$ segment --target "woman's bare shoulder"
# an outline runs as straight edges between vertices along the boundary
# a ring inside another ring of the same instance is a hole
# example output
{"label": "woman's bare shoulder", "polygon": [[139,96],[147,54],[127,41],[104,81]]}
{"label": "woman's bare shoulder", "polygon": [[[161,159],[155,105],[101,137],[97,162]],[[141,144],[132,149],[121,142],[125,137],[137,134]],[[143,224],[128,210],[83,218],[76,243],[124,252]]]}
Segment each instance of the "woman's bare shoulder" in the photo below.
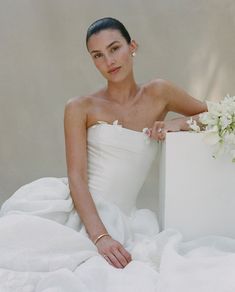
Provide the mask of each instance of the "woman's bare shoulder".
{"label": "woman's bare shoulder", "polygon": [[89,95],[85,95],[81,96],[78,96],[72,97],[69,99],[67,101],[65,105],[66,108],[75,108],[88,106],[91,101],[92,97]]}
{"label": "woman's bare shoulder", "polygon": [[145,93],[150,97],[157,101],[161,100],[159,99],[164,99],[168,89],[173,85],[170,84],[172,83],[167,80],[159,78],[155,78],[157,79],[153,79],[148,82],[144,84]]}
{"label": "woman's bare shoulder", "polygon": [[149,81],[150,82],[145,83],[145,88],[149,90],[150,91],[158,91],[163,90],[168,87],[171,86],[171,82],[165,79],[160,78],[156,78]]}
{"label": "woman's bare shoulder", "polygon": [[102,96],[103,89],[102,89],[93,93],[85,95],[80,96],[76,96],[69,99],[66,103],[65,107],[81,108],[81,107],[83,108],[91,106],[96,101],[98,97]]}
{"label": "woman's bare shoulder", "polygon": [[81,96],[76,96],[69,99],[67,101],[65,105],[65,112],[75,113],[79,112],[83,112],[83,114],[87,113],[94,103],[94,95],[83,95]]}

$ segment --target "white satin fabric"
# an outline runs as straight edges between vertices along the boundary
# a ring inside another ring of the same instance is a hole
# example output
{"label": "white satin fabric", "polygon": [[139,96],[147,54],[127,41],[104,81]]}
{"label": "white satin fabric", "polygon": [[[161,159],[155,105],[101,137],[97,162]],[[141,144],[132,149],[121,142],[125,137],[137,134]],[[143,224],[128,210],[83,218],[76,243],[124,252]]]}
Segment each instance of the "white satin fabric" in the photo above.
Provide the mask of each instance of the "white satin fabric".
{"label": "white satin fabric", "polygon": [[157,151],[157,142],[148,138],[144,130],[140,132],[124,128],[115,121],[112,125],[104,122],[91,126],[87,131],[88,169],[89,188],[101,218],[112,237],[121,242],[132,255],[133,260],[123,269],[117,269],[108,264],[98,252],[95,246],[89,239],[82,223],[73,205],[69,190],[67,178],[44,177],[21,187],[3,204],[0,213],[0,292],[100,292],[174,292],[235,292],[235,240],[221,237],[209,237],[183,243],[181,234],[174,230],[167,230],[160,233],[156,216],[152,211],[145,209],[136,210],[136,200],[139,191],[144,182]]}

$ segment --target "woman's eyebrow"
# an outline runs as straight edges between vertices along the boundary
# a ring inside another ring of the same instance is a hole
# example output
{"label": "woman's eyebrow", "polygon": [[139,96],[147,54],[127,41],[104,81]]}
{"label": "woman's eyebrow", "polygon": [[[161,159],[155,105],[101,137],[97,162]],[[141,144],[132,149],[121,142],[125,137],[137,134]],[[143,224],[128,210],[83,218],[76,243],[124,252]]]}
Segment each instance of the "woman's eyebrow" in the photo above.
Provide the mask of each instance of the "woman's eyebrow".
{"label": "woman's eyebrow", "polygon": [[[119,44],[119,41],[113,41],[113,42],[109,44],[106,48],[107,49],[113,45],[114,43],[118,42]],[[89,53],[101,52],[99,50],[94,50]]]}

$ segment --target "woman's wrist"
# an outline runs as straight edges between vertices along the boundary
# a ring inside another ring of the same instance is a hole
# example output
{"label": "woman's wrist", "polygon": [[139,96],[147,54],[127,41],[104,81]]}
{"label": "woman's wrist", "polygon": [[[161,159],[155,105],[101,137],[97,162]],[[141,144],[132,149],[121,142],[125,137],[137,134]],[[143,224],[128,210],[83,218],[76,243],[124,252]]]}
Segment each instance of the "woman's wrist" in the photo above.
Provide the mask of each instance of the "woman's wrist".
{"label": "woman's wrist", "polygon": [[[188,121],[191,118],[186,116],[184,117],[177,118],[172,120],[174,122],[175,126],[174,129],[175,127],[175,131],[189,131],[190,129],[190,127]],[[195,119],[196,121],[196,118]]]}
{"label": "woman's wrist", "polygon": [[98,241],[104,237],[109,236],[109,237],[111,236],[107,233],[103,233],[101,234],[95,238],[96,239],[92,242],[96,245],[98,242]]}
{"label": "woman's wrist", "polygon": [[184,117],[180,118],[176,118],[169,120],[165,122],[166,126],[166,130],[170,132],[176,132],[181,131],[188,130],[188,126],[186,122],[188,120]]}
{"label": "woman's wrist", "polygon": [[88,232],[89,237],[93,243],[95,242],[100,235],[104,234],[108,234],[107,230],[104,228],[99,228],[101,229],[97,229],[97,230],[92,232]]}

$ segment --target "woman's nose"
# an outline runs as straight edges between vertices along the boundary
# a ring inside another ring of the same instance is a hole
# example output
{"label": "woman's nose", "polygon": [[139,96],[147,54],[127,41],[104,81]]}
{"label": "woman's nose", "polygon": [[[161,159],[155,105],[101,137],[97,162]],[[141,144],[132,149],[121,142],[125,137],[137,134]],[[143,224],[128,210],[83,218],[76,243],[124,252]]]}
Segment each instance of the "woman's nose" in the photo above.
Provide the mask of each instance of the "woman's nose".
{"label": "woman's nose", "polygon": [[115,61],[113,57],[111,56],[106,56],[106,62],[107,66],[111,66],[111,65],[115,64]]}

